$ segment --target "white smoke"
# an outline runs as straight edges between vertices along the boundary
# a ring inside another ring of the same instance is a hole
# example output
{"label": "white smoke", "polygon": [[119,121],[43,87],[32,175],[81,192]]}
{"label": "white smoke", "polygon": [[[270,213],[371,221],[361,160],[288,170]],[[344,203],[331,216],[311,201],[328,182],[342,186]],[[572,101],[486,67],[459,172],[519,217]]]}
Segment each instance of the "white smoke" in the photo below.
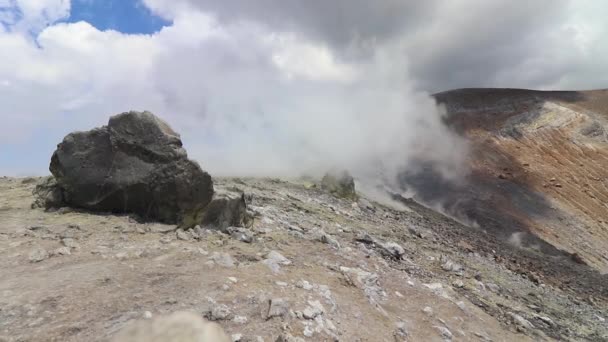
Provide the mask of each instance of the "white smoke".
{"label": "white smoke", "polygon": [[[190,156],[199,161],[204,169],[217,176],[298,176],[304,174],[318,175],[330,169],[347,169],[360,179],[379,179],[392,183],[400,171],[417,167],[422,162],[434,165],[439,172],[450,179],[461,174],[467,145],[443,125],[441,111],[429,95],[415,90],[415,84],[408,75],[407,56],[399,40],[389,40],[374,44],[364,58],[350,58],[322,40],[247,20],[220,22],[208,13],[192,9],[182,10],[176,6],[172,25],[152,35],[130,35],[112,31],[99,31],[87,23],[53,24],[34,37],[17,29],[0,33],[0,85],[5,95],[0,100],[0,116],[6,124],[1,129],[0,142],[29,141],[37,151],[44,151],[45,157],[36,163],[38,172],[45,170],[54,144],[70,131],[88,129],[105,123],[109,115],[129,110],[150,110],[166,120],[181,134]],[[50,146],[37,146],[38,140]],[[36,135],[41,130],[45,140]]]}

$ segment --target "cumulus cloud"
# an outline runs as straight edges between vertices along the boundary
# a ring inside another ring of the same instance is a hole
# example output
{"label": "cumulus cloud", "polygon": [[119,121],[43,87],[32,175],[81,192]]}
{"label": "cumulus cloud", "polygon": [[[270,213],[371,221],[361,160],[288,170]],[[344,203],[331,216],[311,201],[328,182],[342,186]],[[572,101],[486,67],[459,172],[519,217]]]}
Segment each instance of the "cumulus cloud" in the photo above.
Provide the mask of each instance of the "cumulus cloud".
{"label": "cumulus cloud", "polygon": [[590,16],[583,11],[569,12],[572,2],[540,1],[532,5],[512,6],[512,2],[467,0],[415,2],[384,0],[376,2],[339,0],[328,2],[287,0],[279,1],[144,0],[144,5],[173,24],[152,35],[123,34],[114,30],[101,31],[85,22],[57,23],[69,14],[69,0],[0,0],[0,119],[0,171],[4,173],[43,173],[55,143],[70,131],[105,124],[108,115],[132,109],[153,111],[168,121],[182,134],[189,153],[213,174],[288,175],[305,172],[313,173],[333,167],[347,167],[362,176],[376,176],[379,172],[390,179],[396,172],[424,163],[434,165],[447,177],[459,176],[467,145],[442,124],[441,114],[428,92],[463,86],[513,86],[540,87],[560,85],[591,87],[605,82],[601,73],[586,83],[579,76],[592,65],[599,70],[607,66],[592,56],[603,48],[596,21],[584,21]]}

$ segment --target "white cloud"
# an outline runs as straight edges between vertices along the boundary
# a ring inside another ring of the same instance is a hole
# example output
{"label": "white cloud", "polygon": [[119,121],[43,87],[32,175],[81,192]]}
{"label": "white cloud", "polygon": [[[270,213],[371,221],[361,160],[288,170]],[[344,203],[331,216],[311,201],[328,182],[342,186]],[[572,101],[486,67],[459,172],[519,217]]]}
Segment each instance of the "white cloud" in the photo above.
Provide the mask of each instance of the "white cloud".
{"label": "white cloud", "polygon": [[[18,5],[24,16],[0,34],[0,120],[0,144],[20,150],[25,159],[32,149],[50,152],[66,133],[104,124],[108,116],[123,111],[149,109],[168,120],[182,134],[190,154],[200,160],[203,167],[216,174],[289,174],[320,171],[335,166],[352,168],[361,174],[377,173],[380,165],[390,176],[404,168],[415,167],[420,159],[437,165],[446,175],[458,175],[466,146],[444,127],[432,99],[419,87],[437,90],[460,85],[543,86],[581,86],[606,82],[606,74],[592,75],[594,70],[606,70],[607,63],[596,57],[605,50],[604,35],[598,34],[602,20],[584,21],[590,14],[580,10],[569,16],[565,0],[538,17],[546,2],[514,9],[505,1],[456,0],[448,4],[431,1],[423,5],[391,0],[384,0],[372,7],[365,1],[338,1],[323,5],[291,0],[279,3],[262,0],[256,7],[245,3],[195,0],[144,0],[151,10],[173,21],[171,25],[152,35],[129,35],[114,31],[100,31],[86,22],[45,25],[68,15],[70,1],[20,1]],[[21,161],[25,171],[44,171],[48,158],[34,163]]]}
{"label": "white cloud", "polygon": [[0,9],[4,9],[0,14],[0,23],[4,22],[11,25],[13,30],[19,31],[36,33],[45,27],[61,19],[67,18],[69,16],[71,4],[70,0],[6,0],[0,3]]}
{"label": "white cloud", "polygon": [[[165,118],[183,134],[188,151],[214,174],[294,174],[302,172],[320,172],[335,166],[349,168],[362,174],[374,173],[382,162],[387,173],[394,173],[422,152],[428,160],[443,161],[456,141],[442,125],[433,102],[428,96],[410,90],[403,63],[392,63],[390,53],[385,51],[366,61],[347,61],[339,59],[327,44],[288,32],[272,31],[267,26],[248,21],[222,23],[205,13],[191,9],[174,14],[172,25],[152,35],[128,35],[113,31],[100,31],[85,22],[56,24],[44,29],[33,39],[27,34],[14,31],[0,35],[0,50],[12,52],[0,55],[0,77],[5,95],[0,100],[0,115],[7,124],[1,127],[1,143],[36,141],[41,126],[58,141],[70,130],[90,128],[104,123],[109,115],[132,109],[149,109]],[[449,166],[455,167],[456,157]]]}

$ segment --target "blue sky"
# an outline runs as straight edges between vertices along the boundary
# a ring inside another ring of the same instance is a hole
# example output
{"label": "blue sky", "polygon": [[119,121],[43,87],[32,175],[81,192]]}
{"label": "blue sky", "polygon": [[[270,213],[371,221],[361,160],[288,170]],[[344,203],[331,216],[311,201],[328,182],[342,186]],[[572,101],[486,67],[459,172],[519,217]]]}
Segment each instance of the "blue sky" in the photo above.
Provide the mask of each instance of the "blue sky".
{"label": "blue sky", "polygon": [[131,34],[140,33],[148,34],[153,33],[159,30],[164,26],[170,25],[170,23],[159,17],[154,15],[147,7],[142,4],[140,0],[73,0],[71,6],[71,13],[68,22],[86,21],[100,30],[105,30],[109,29]]}

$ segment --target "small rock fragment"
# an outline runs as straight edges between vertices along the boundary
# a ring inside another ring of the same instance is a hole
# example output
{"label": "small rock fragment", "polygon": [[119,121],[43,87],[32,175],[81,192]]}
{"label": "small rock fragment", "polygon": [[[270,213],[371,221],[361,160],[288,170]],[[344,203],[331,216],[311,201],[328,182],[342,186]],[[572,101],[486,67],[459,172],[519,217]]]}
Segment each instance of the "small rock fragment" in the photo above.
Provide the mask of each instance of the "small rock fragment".
{"label": "small rock fragment", "polygon": [[308,281],[304,280],[301,280],[296,283],[296,287],[301,288],[308,291],[313,289],[313,287]]}
{"label": "small rock fragment", "polygon": [[445,327],[441,326],[434,326],[435,330],[436,328],[440,334],[443,338],[444,340],[451,341],[453,337],[453,335],[449,329]]}
{"label": "small rock fragment", "polygon": [[538,316],[539,319],[545,323],[550,326],[555,326],[555,325],[554,321],[550,318],[545,316]]}
{"label": "small rock fragment", "polygon": [[495,293],[499,293],[500,291],[500,287],[497,285],[493,283],[486,283],[486,287],[491,291]]}
{"label": "small rock fragment", "polygon": [[404,248],[398,244],[394,242],[388,242],[380,245],[382,253],[383,254],[389,257],[396,259],[401,259],[405,252]]}
{"label": "small rock fragment", "polygon": [[218,305],[214,305],[211,310],[208,318],[213,321],[224,320],[229,319],[232,315],[232,314],[230,310],[226,305],[222,304]]}
{"label": "small rock fragment", "polygon": [[281,335],[276,339],[276,341],[274,342],[304,342],[305,340],[299,337],[295,337],[288,333],[286,333]]}
{"label": "small rock fragment", "polygon": [[330,235],[326,233],[322,232],[318,238],[317,239],[321,242],[329,245],[337,249],[340,249],[340,244],[335,238]]}
{"label": "small rock fragment", "polygon": [[214,252],[210,258],[210,259],[218,265],[224,267],[228,268],[232,268],[235,267],[235,263],[233,259],[230,254],[226,253],[222,253]]}
{"label": "small rock fragment", "polygon": [[187,232],[182,229],[178,229],[176,232],[176,238],[179,240],[187,241],[191,239],[191,235]]}
{"label": "small rock fragment", "polygon": [[461,265],[450,260],[446,260],[441,266],[443,270],[451,272],[457,272],[455,273],[462,271],[463,269],[462,265]]}
{"label": "small rock fragment", "polygon": [[266,257],[268,259],[274,261],[279,264],[286,265],[290,265],[291,263],[291,261],[278,252],[274,250],[270,252],[269,252]]}
{"label": "small rock fragment", "polygon": [[283,299],[281,298],[274,298],[269,301],[268,310],[264,318],[267,320],[274,317],[282,317],[286,315],[289,311],[289,306],[287,302]]}
{"label": "small rock fragment", "polygon": [[534,325],[530,322],[521,316],[517,314],[513,313],[509,314],[514,322],[520,330],[533,329],[534,329]]}
{"label": "small rock fragment", "polygon": [[303,335],[307,337],[312,337],[314,333],[314,331],[311,327],[307,325],[304,329],[303,331]]}
{"label": "small rock fragment", "polygon": [[72,249],[76,249],[79,248],[79,244],[77,243],[75,239],[71,238],[63,238],[61,241],[64,246]]}
{"label": "small rock fragment", "polygon": [[467,309],[466,305],[464,301],[460,301],[455,304],[461,309],[461,310],[466,312],[467,310]]}
{"label": "small rock fragment", "polygon": [[44,249],[40,247],[36,248],[30,252],[29,257],[29,261],[35,263],[40,262],[49,258],[49,253]]}
{"label": "small rock fragment", "polygon": [[229,227],[228,230],[229,231],[232,238],[239,241],[247,243],[250,243],[254,241],[254,236],[250,229],[242,228]]}
{"label": "small rock fragment", "polygon": [[248,318],[244,316],[235,315],[233,319],[233,323],[234,322],[238,324],[246,324],[248,322]]}
{"label": "small rock fragment", "polygon": [[319,301],[308,301],[309,306],[302,311],[303,318],[310,319],[310,320],[314,319],[318,316],[322,315],[325,311],[324,307],[322,305]]}
{"label": "small rock fragment", "polygon": [[405,340],[408,336],[408,332],[406,323],[404,322],[397,322],[396,325],[396,329],[394,333],[394,335],[395,339],[401,341],[401,340]]}
{"label": "small rock fragment", "polygon": [[278,252],[273,250],[274,251],[269,252],[266,257],[262,262],[263,263],[269,267],[273,273],[279,273],[280,271],[280,265],[287,265],[291,264],[291,261]]}

